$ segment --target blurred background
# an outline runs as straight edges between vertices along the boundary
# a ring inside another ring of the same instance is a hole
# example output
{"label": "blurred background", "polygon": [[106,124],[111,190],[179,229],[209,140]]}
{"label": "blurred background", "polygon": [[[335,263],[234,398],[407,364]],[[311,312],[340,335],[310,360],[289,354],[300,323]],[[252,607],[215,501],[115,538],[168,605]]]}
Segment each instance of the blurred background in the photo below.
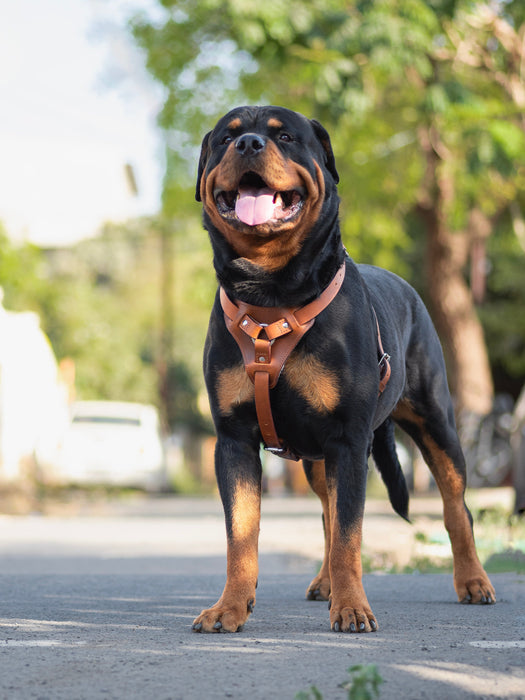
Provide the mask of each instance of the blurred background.
{"label": "blurred background", "polygon": [[[525,509],[525,7],[522,1],[412,0],[391,1],[304,0],[112,0],[18,0],[1,8],[0,44],[0,509],[15,495],[33,505],[52,490],[71,486],[142,489],[194,493],[214,490],[213,433],[201,371],[201,357],[209,312],[216,289],[209,245],[193,195],[201,139],[223,113],[242,103],[284,105],[321,121],[331,135],[341,181],[341,223],[345,245],[355,260],[387,267],[412,283],[427,303],[442,340],[472,487],[512,486],[517,510]],[[267,459],[265,488],[274,493],[305,493],[306,483],[295,465]],[[433,487],[411,444],[400,435],[400,454],[412,488],[423,493]]]}

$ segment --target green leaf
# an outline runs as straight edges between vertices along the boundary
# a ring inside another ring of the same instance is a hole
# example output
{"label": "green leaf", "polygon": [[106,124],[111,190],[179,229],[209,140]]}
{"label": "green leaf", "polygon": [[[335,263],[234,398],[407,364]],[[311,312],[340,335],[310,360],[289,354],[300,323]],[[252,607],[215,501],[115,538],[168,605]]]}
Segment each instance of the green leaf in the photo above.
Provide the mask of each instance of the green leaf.
{"label": "green leaf", "polygon": [[513,159],[519,159],[523,161],[525,158],[525,132],[518,126],[510,121],[502,120],[490,122],[488,129],[493,139],[500,147],[508,158]]}

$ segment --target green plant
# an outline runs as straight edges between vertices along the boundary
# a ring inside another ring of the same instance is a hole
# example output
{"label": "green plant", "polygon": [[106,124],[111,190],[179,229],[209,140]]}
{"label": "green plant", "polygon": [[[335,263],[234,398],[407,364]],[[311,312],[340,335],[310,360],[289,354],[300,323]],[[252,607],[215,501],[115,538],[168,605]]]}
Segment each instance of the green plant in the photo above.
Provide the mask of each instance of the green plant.
{"label": "green plant", "polygon": [[[340,687],[347,691],[347,696],[348,700],[376,700],[379,696],[379,686],[383,683],[383,679],[380,674],[375,664],[362,665],[357,663],[346,670],[351,676],[350,680],[343,682]],[[323,700],[323,696],[317,687],[312,685],[308,690],[298,692],[295,696],[295,700]]]}
{"label": "green plant", "polygon": [[350,680],[341,685],[348,693],[348,700],[374,700],[379,697],[379,686],[383,683],[383,679],[378,671],[376,664],[363,665],[360,664],[349,667],[348,672],[351,676]]}
{"label": "green plant", "polygon": [[309,690],[305,691],[299,691],[295,696],[295,700],[323,700],[323,696],[316,686],[311,686]]}

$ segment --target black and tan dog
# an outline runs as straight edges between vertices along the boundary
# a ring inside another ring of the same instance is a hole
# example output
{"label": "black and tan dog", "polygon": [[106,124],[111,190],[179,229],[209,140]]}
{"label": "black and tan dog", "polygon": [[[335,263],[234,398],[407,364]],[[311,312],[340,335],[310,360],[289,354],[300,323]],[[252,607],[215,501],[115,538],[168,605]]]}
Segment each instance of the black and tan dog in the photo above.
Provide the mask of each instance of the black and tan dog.
{"label": "black and tan dog", "polygon": [[362,585],[360,552],[368,456],[372,453],[396,511],[407,518],[408,493],[395,451],[394,422],[417,442],[441,492],[454,559],[454,584],[460,602],[494,604],[496,594],[476,555],[470,514],[464,502],[465,465],[455,426],[441,348],[427,311],[412,287],[394,275],[378,268],[353,264],[342,245],[338,221],[337,173],[329,137],[320,123],[280,107],[240,107],[227,114],[203,140],[196,196],[203,203],[205,227],[211,238],[216,273],[222,291],[216,295],[205,348],[204,369],[217,436],[216,472],[225,514],[227,534],[227,581],[220,600],[197,617],[192,626],[197,632],[240,631],[253,609],[258,575],[258,543],[261,491],[260,443],[265,442],[278,452],[301,456],[309,483],[322,501],[326,545],[323,566],[307,590],[307,599],[329,600],[331,629],[344,632],[372,631],[379,629]]}

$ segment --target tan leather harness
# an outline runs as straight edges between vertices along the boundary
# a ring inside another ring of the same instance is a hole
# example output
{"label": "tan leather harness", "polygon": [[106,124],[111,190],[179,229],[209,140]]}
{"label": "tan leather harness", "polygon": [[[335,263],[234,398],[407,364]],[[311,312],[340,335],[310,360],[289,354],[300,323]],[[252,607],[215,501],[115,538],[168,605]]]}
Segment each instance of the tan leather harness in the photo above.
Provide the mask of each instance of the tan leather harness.
{"label": "tan leather harness", "polygon": [[[255,401],[257,417],[263,441],[266,449],[284,458],[296,460],[302,458],[292,452],[277,435],[273,419],[270,400],[270,389],[275,387],[287,359],[302,337],[313,325],[317,316],[331,303],[341,288],[345,277],[345,265],[344,261],[331,282],[318,298],[303,307],[294,309],[278,307],[261,307],[248,304],[238,300],[230,300],[223,288],[220,288],[220,299],[226,325],[241,350],[246,371],[255,388]],[[391,371],[389,361],[390,357],[383,350],[377,317],[374,310],[378,334],[380,381],[379,393],[381,394],[389,380]]]}

